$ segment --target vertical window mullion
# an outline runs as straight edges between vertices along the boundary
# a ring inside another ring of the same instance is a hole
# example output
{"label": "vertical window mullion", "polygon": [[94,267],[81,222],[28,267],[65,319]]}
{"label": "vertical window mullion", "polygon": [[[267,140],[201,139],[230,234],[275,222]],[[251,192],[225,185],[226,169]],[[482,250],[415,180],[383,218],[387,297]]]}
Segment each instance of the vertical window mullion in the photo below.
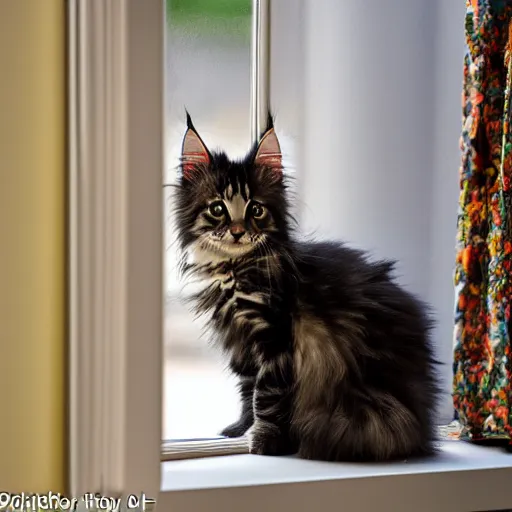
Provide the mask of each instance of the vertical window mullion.
{"label": "vertical window mullion", "polygon": [[270,0],[252,0],[252,30],[251,53],[251,138],[253,143],[257,141],[261,133],[265,129],[270,103]]}

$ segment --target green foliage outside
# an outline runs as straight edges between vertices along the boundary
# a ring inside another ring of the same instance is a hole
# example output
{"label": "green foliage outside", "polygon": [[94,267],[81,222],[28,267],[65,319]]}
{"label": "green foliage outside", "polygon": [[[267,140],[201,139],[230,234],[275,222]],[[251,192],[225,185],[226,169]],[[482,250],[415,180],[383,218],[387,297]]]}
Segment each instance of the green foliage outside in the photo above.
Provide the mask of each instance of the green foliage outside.
{"label": "green foliage outside", "polygon": [[197,16],[229,18],[243,16],[250,16],[251,12],[251,0],[167,0],[167,9],[178,18],[185,18],[193,16]]}
{"label": "green foliage outside", "polygon": [[210,36],[225,36],[246,38],[250,36],[252,4],[252,0],[166,0],[167,16],[169,27],[177,29],[181,29]]}

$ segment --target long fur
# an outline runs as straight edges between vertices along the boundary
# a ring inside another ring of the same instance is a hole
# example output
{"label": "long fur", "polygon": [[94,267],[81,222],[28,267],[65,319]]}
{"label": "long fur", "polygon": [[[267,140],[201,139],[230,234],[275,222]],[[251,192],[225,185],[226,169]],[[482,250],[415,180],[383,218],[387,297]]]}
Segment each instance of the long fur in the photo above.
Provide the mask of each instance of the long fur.
{"label": "long fur", "polygon": [[[222,152],[212,153],[204,147],[204,159],[180,177],[176,194],[179,238],[184,254],[190,257],[182,268],[204,281],[204,287],[194,298],[196,312],[208,315],[219,344],[229,357],[231,371],[239,376],[242,410],[239,421],[223,430],[225,436],[250,435],[251,453],[274,455],[297,453],[302,458],[336,461],[381,461],[430,454],[435,451],[434,416],[438,392],[435,362],[429,338],[432,323],[426,305],[398,285],[392,277],[394,262],[372,260],[364,253],[337,242],[299,242],[291,231],[285,179],[279,164],[262,165],[256,144],[242,161],[232,161]],[[265,223],[252,221],[245,215],[255,198],[268,209]],[[211,200],[223,201],[227,209],[224,219],[212,219],[207,210]],[[243,223],[247,231],[243,236],[244,244],[234,243],[228,229],[235,221]],[[182,160],[187,163],[186,139],[193,135],[195,149],[200,139],[189,116]],[[275,137],[270,116],[266,132]]]}

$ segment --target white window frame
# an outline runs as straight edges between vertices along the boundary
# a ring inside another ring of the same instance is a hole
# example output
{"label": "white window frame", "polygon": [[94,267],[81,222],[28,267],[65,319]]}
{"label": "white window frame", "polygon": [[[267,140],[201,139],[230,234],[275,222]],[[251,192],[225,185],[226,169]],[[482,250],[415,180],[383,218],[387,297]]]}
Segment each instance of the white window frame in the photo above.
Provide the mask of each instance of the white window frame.
{"label": "white window frame", "polygon": [[69,130],[69,467],[69,492],[76,497],[88,492],[117,495],[145,492],[148,497],[157,498],[160,487],[162,373],[163,205],[162,190],[163,149],[163,62],[164,6],[162,0],[68,0]]}
{"label": "white window frame", "polygon": [[512,458],[501,451],[458,443],[443,443],[441,456],[432,461],[377,465],[331,464],[293,459],[244,455],[161,462],[162,400],[163,199],[162,186],[164,123],[164,33],[165,15],[164,0],[68,0],[69,44],[69,316],[70,347],[69,444],[70,493],[75,496],[88,492],[121,495],[141,493],[158,501],[158,509],[172,512],[290,510],[298,512],[316,510],[434,510],[439,511],[504,509],[512,505],[512,493],[506,493],[512,476]]}

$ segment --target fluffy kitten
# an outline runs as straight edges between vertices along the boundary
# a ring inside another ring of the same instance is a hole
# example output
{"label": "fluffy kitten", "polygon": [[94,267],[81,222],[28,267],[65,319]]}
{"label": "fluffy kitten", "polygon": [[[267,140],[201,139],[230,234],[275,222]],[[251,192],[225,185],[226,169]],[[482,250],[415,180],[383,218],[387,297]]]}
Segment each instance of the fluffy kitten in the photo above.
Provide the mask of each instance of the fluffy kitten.
{"label": "fluffy kitten", "polygon": [[204,280],[204,288],[195,297],[196,312],[211,314],[210,323],[230,361],[230,369],[240,377],[240,391],[243,405],[240,420],[223,431],[226,436],[249,434],[251,453],[273,455],[298,453],[302,458],[341,461],[384,460],[429,454],[434,451],[434,410],[437,394],[433,354],[429,341],[430,320],[424,305],[392,280],[393,262],[370,262],[365,254],[337,242],[300,242],[292,238],[280,147],[270,115],[267,130],[243,160],[233,162],[222,152],[210,153],[187,115],[187,130],[183,142],[177,198],[178,233],[181,247],[194,261],[184,264],[184,270]]}

